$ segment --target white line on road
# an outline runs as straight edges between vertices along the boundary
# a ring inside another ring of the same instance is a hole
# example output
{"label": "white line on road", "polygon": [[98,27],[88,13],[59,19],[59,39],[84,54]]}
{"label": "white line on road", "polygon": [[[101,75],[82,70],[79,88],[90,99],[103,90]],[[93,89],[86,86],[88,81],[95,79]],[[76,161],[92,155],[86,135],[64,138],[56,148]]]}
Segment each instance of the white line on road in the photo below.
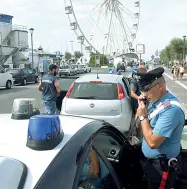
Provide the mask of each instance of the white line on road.
{"label": "white line on road", "polygon": [[[187,86],[182,83],[178,81],[175,81],[175,82],[184,88],[187,89]],[[174,79],[168,74],[166,73],[163,74],[166,75],[168,77],[172,80]]]}

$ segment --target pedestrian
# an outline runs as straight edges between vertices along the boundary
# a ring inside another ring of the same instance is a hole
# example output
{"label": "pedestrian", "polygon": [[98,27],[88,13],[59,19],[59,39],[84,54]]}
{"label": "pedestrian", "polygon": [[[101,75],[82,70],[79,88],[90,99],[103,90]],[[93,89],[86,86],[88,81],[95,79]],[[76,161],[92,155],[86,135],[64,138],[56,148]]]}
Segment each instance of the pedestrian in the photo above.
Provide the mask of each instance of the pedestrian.
{"label": "pedestrian", "polygon": [[[140,162],[144,171],[144,173],[148,180],[149,189],[154,189],[163,188],[169,189],[174,188],[174,185],[180,171],[181,163],[180,156],[180,152],[181,146],[180,142],[184,125],[184,119],[185,121],[184,113],[177,98],[169,92],[167,91],[165,79],[162,74],[164,73],[164,68],[157,68],[153,70],[144,74],[141,73],[139,81],[140,89],[142,94],[139,98],[138,102],[139,106],[137,111],[137,115],[138,115],[141,122],[141,127],[143,136],[142,149],[142,154],[140,158]],[[149,102],[148,109],[145,105],[143,101],[145,97]]]}
{"label": "pedestrian", "polygon": [[137,79],[134,76],[138,75],[136,74],[139,73],[146,73],[147,71],[147,69],[143,66],[138,66],[137,70],[134,74],[134,71],[132,74],[132,78],[130,82],[130,88],[131,96],[133,99],[133,110],[134,114],[135,114],[138,107],[138,99],[141,94],[138,83]]}
{"label": "pedestrian", "polygon": [[180,76],[181,81],[183,79],[184,69],[184,65],[182,64],[181,63],[179,68]]}
{"label": "pedestrian", "polygon": [[172,66],[172,68],[171,72],[173,76],[173,80],[176,81],[174,80],[178,79],[179,71],[179,69],[176,63]]}
{"label": "pedestrian", "polygon": [[61,91],[57,77],[56,77],[58,69],[57,65],[53,64],[49,65],[49,72],[45,75],[43,77],[41,80],[41,81],[38,86],[38,89],[42,92],[44,107],[45,105],[45,110],[47,114],[56,114],[56,102],[57,98],[60,94]]}

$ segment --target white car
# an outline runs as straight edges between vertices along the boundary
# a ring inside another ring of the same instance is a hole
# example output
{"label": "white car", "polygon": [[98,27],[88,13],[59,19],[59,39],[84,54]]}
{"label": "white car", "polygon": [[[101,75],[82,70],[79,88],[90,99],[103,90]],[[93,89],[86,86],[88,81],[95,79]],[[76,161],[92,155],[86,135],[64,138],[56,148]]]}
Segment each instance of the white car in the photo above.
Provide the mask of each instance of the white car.
{"label": "white car", "polygon": [[98,80],[96,74],[87,74],[77,79],[71,86],[66,96],[63,100],[61,114],[68,115],[75,115],[93,118],[96,119],[104,120],[110,123],[116,127],[123,132],[128,132],[130,128],[133,118],[132,103],[130,94],[129,85],[128,79],[120,75],[103,74],[99,74]]}
{"label": "white car", "polygon": [[14,82],[11,74],[7,72],[6,73],[4,69],[1,65],[0,67],[0,87],[6,87],[7,89],[11,89],[12,86]]}
{"label": "white car", "polygon": [[59,77],[64,76],[62,75],[69,76],[77,74],[76,73],[75,69],[73,69],[73,67],[69,65],[63,65],[65,66],[60,66],[58,73]]}

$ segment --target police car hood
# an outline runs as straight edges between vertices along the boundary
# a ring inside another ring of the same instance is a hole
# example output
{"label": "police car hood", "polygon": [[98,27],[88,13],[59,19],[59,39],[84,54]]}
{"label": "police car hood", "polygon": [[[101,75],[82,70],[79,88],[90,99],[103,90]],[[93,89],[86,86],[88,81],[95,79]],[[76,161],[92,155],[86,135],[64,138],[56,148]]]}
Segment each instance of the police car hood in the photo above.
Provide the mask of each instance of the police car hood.
{"label": "police car hood", "polygon": [[35,185],[48,166],[63,146],[70,140],[72,136],[82,128],[93,120],[84,118],[68,116],[62,116],[64,115],[59,116],[61,121],[62,128],[64,132],[64,137],[61,143],[56,147],[52,150],[44,151],[36,151],[31,149],[26,146],[28,126],[29,120],[15,120],[11,119],[11,114],[1,114],[0,117],[0,156],[12,158],[18,160],[23,163],[27,166],[28,172],[26,180],[24,189],[32,189]]}

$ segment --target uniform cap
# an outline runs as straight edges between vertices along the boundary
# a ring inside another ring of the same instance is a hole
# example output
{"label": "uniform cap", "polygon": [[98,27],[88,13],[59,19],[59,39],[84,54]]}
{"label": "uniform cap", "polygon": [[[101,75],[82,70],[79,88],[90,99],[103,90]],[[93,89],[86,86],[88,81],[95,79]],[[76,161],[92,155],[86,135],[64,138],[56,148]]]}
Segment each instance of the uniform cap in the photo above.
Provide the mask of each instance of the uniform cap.
{"label": "uniform cap", "polygon": [[161,67],[154,69],[146,73],[137,73],[138,78],[139,76],[138,83],[141,90],[142,90],[146,88],[150,85],[155,81],[163,76],[164,71],[165,70]]}

